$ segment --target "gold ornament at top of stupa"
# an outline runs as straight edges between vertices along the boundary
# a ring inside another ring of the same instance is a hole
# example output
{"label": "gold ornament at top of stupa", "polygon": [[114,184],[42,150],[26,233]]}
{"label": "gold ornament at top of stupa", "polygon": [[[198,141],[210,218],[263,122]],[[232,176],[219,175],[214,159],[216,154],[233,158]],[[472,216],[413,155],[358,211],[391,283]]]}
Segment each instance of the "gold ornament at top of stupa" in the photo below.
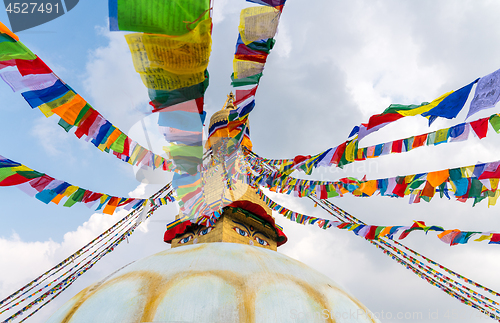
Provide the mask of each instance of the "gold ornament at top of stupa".
{"label": "gold ornament at top of stupa", "polygon": [[222,109],[214,113],[211,118],[210,121],[209,127],[212,127],[213,124],[217,122],[224,121],[228,122],[228,117],[231,110],[234,110],[238,107],[234,105],[235,95],[231,92],[227,96],[227,100],[226,100]]}
{"label": "gold ornament at top of stupa", "polygon": [[212,152],[212,158],[203,174],[203,199],[208,206],[224,207],[223,213],[214,225],[209,228],[192,224],[171,234],[167,232],[165,241],[171,244],[173,248],[196,243],[221,242],[228,242],[248,244],[276,251],[278,246],[286,242],[286,237],[281,230],[276,228],[272,211],[265,202],[261,200],[256,190],[247,184],[243,177],[247,175],[241,152],[232,153],[232,157],[227,156],[227,143],[239,130],[235,129],[230,133],[227,129],[228,118],[230,111],[238,108],[234,105],[235,95],[231,92],[228,96],[223,108],[212,116],[210,122],[210,128],[214,127],[209,141]]}

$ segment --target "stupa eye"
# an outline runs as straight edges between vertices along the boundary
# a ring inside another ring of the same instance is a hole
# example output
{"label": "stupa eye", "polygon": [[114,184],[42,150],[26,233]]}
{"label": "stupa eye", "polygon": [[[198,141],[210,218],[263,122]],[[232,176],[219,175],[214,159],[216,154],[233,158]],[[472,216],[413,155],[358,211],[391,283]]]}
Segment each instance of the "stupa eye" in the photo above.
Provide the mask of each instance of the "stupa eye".
{"label": "stupa eye", "polygon": [[255,239],[259,244],[264,246],[268,246],[269,244],[268,242],[258,237],[255,237]]}
{"label": "stupa eye", "polygon": [[205,235],[210,232],[213,228],[214,227],[209,227],[204,229],[200,231],[199,231],[198,235],[201,236]]}
{"label": "stupa eye", "polygon": [[193,235],[189,235],[188,237],[182,238],[179,242],[179,244],[184,244],[190,241],[191,239],[192,241]]}
{"label": "stupa eye", "polygon": [[248,232],[237,227],[232,228],[239,234],[242,236],[245,236],[243,237],[249,236]]}

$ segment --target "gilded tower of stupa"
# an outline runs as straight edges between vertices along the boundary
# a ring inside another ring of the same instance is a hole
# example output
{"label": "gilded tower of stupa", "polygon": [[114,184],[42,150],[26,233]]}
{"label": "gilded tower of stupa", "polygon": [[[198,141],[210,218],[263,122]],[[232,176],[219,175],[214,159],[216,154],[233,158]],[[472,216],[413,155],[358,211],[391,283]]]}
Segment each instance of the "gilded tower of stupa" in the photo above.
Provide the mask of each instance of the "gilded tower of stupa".
{"label": "gilded tower of stupa", "polygon": [[[164,241],[171,244],[171,248],[124,267],[83,290],[64,305],[49,319],[48,323],[87,323],[92,322],[109,323],[162,322],[217,323],[360,322],[378,322],[368,309],[329,278],[300,262],[278,252],[276,248],[286,242],[286,237],[276,223],[269,208],[259,197],[255,190],[241,181],[233,181],[228,190],[224,167],[219,167],[205,183],[205,198],[208,205],[223,196],[226,201],[222,214],[213,226],[200,226],[188,220],[165,232]],[[231,95],[222,110],[211,116],[210,127],[227,124],[229,110],[234,108]],[[222,130],[218,138],[209,143],[215,158],[228,138],[223,136],[229,130]]]}

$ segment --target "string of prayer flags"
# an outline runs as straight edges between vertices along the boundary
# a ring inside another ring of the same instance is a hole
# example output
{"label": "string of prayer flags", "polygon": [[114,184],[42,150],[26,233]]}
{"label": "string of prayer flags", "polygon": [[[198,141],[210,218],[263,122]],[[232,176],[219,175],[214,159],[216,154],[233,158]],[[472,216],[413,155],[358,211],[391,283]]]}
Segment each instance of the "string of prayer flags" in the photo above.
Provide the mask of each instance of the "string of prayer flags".
{"label": "string of prayer flags", "polygon": [[[203,159],[202,135],[206,114],[203,110],[204,101],[203,97],[208,85],[209,76],[207,70],[211,49],[212,40],[211,36],[212,26],[209,0],[198,1],[190,0],[186,1],[174,0],[167,3],[156,0],[150,1],[140,1],[135,4],[120,0],[111,0],[110,5],[110,22],[111,30],[127,30],[140,32],[125,36],[131,52],[134,66],[147,88],[153,112],[158,114],[158,126],[168,145],[163,148],[172,163],[175,174],[172,183],[182,213],[189,219],[206,206],[202,196],[200,173]],[[139,26],[132,23],[139,18],[144,22]]]}
{"label": "string of prayer flags", "polygon": [[378,240],[383,238],[403,240],[413,231],[424,231],[426,234],[431,231],[439,232],[438,237],[440,240],[452,246],[455,245],[468,243],[473,235],[479,235],[481,236],[473,241],[489,241],[488,244],[500,244],[500,233],[469,231],[462,231],[457,229],[451,230],[446,230],[439,226],[432,225],[430,226],[426,225],[424,221],[414,221],[414,224],[410,226],[384,226],[368,225],[361,223],[356,223],[340,221],[333,221],[306,215],[292,211],[275,202],[268,197],[259,189],[257,189],[258,196],[273,210],[281,214],[288,219],[295,222],[303,225],[308,224],[318,224],[319,227],[325,229],[332,227],[339,229],[351,231],[355,234],[369,240]]}
{"label": "string of prayer flags", "polygon": [[413,226],[380,226],[352,223],[333,221],[332,226],[342,229],[352,231],[357,235],[363,237],[368,240],[377,240],[386,237],[392,240],[397,238],[399,240],[405,239],[412,231],[424,231],[426,234],[430,231],[441,232],[436,236],[442,241],[450,245],[451,246],[468,243],[474,235],[479,235],[481,236],[473,241],[488,241],[489,244],[500,244],[500,234],[496,233],[471,231],[463,231],[456,229],[450,230],[446,230],[439,226],[428,226],[422,221],[414,221]]}
{"label": "string of prayer flags", "polygon": [[490,317],[500,321],[500,317],[494,313],[500,314],[500,312],[493,304],[497,305],[498,303],[451,279],[434,270],[430,267],[416,259],[408,255],[387,242],[382,240],[380,241],[368,240],[375,246],[380,249],[386,254],[427,282],[433,286],[437,287],[451,296],[461,301],[462,303],[478,310]]}
{"label": "string of prayer flags", "polygon": [[256,1],[265,6],[252,7],[243,9],[240,14],[239,34],[237,39],[233,63],[233,72],[231,76],[231,84],[235,89],[236,97],[231,99],[231,103],[235,105],[230,110],[227,120],[220,120],[210,128],[207,143],[208,149],[224,138],[230,137],[228,148],[233,151],[237,149],[242,145],[251,150],[252,146],[248,132],[248,116],[255,106],[255,96],[260,79],[262,75],[267,57],[275,42],[274,38],[283,6],[285,1]]}
{"label": "string of prayer flags", "polygon": [[117,208],[123,208],[126,210],[134,209],[145,203],[145,199],[127,198],[117,197],[84,189],[70,184],[64,181],[58,180],[7,158],[0,156],[0,186],[16,186],[22,191],[46,204],[50,203],[61,204],[66,207],[70,207],[77,203],[83,203],[90,208],[97,206],[96,211],[100,210],[106,214],[113,214]]}
{"label": "string of prayer flags", "polygon": [[[500,314],[500,311],[496,308],[500,303],[496,302],[468,287],[466,284],[483,289],[496,296],[500,294],[473,281],[453,271],[422,255],[402,244],[396,240],[389,240],[383,237],[378,240],[366,240],[373,245],[381,249],[393,259],[404,265],[420,277],[424,279],[431,284],[438,287],[447,293],[473,307],[479,309],[490,316],[495,317],[489,310],[493,311]],[[333,215],[337,214],[342,222],[364,224],[363,222],[326,200],[322,200],[317,202],[326,210]],[[450,274],[462,280],[465,284],[460,283],[437,270],[437,268],[441,269]],[[396,245],[400,246],[411,252],[414,257],[399,249]],[[413,226],[416,227],[426,224],[417,222]],[[474,300],[478,305],[469,301],[470,299]],[[423,262],[416,257],[420,257],[424,260]],[[427,265],[425,261],[431,265]],[[449,287],[445,289],[445,285]],[[453,292],[458,290],[458,293]]]}
{"label": "string of prayer flags", "polygon": [[[68,132],[76,126],[75,135],[79,138],[87,136],[86,140],[91,142],[100,150],[109,153],[111,150],[116,157],[132,165],[144,166],[166,170],[172,170],[173,166],[171,162],[151,152],[140,145],[114,126],[89,104],[68,85],[58,78],[47,65],[20,42],[8,35],[13,35],[4,25],[0,30],[2,38],[9,37],[9,41],[18,47],[0,47],[0,74],[1,78],[15,91],[25,91],[20,93],[32,108],[38,108],[47,117],[57,115],[61,118],[58,124]],[[8,64],[2,61],[5,57],[12,58],[20,47],[24,53],[32,53],[28,55],[17,56],[10,60]]]}
{"label": "string of prayer flags", "polygon": [[[425,256],[406,246],[398,242],[393,240],[394,243],[402,247],[416,256],[420,257],[429,263],[460,279],[466,283],[472,284],[474,286],[484,290],[495,296],[500,296],[500,293],[497,292],[478,283],[442,265]],[[433,269],[433,272],[437,273],[439,272]],[[479,238],[475,240],[480,241]]]}
{"label": "string of prayer flags", "polygon": [[[486,138],[490,125],[496,133],[500,133],[500,114],[495,114],[488,117],[465,123],[423,134],[393,141],[360,148],[356,146],[359,142],[359,138],[355,137],[336,147],[327,150],[315,156],[308,156],[306,160],[299,155],[292,159],[275,160],[261,159],[265,163],[279,167],[281,172],[285,174],[289,174],[296,170],[300,170],[310,175],[315,168],[322,166],[330,166],[335,165],[341,168],[346,165],[353,162],[382,156],[394,153],[401,153],[408,152],[416,148],[424,146],[433,146],[450,142],[459,142],[467,140],[471,129],[479,139]],[[249,158],[260,158],[252,152]]]}
{"label": "string of prayer flags", "polygon": [[312,225],[317,224],[320,228],[325,229],[332,227],[332,221],[324,219],[306,215],[292,211],[286,208],[275,202],[265,195],[261,190],[257,188],[257,193],[262,201],[268,205],[268,207],[282,215],[289,220],[303,225],[308,224]]}
{"label": "string of prayer flags", "polygon": [[474,205],[488,198],[488,206],[495,205],[500,193],[498,193],[498,181],[500,177],[500,161],[485,163],[469,166],[424,173],[373,180],[361,180],[351,177],[343,178],[334,182],[309,180],[294,178],[277,171],[269,171],[261,161],[247,154],[247,160],[251,166],[248,172],[249,184],[254,187],[261,186],[266,187],[277,193],[288,194],[298,197],[315,196],[319,199],[325,199],[333,197],[341,197],[348,193],[358,197],[368,197],[377,194],[392,197],[404,197],[410,195],[410,203],[419,203],[422,199],[428,202],[438,193],[441,198],[446,197],[450,199],[451,194],[460,201],[474,199]]}
{"label": "string of prayer flags", "polygon": [[[137,227],[145,220],[149,218],[160,205],[154,205],[150,208],[145,208],[143,203],[143,205],[131,212],[99,236],[64,260],[0,302],[0,314],[18,307],[23,307],[4,321],[8,323],[31,310],[31,312],[19,322],[22,322],[28,319],[53,300],[63,291],[67,288],[77,279],[91,268],[106,255],[115,250],[118,245],[132,235]],[[163,199],[159,197],[171,187],[168,184],[147,200],[161,200],[166,198],[173,192],[169,191]],[[58,275],[43,286],[41,284],[54,275]],[[38,295],[36,299],[33,298]]]}
{"label": "string of prayer flags", "polygon": [[429,103],[425,101],[419,105],[410,105],[392,104],[380,114],[371,116],[368,123],[354,127],[349,137],[359,134],[359,140],[391,123],[404,117],[420,115],[429,118],[429,125],[438,117],[442,117],[451,119],[457,116],[464,106],[468,98],[474,84],[477,83],[474,98],[470,105],[467,118],[481,110],[493,107],[500,99],[500,83],[499,78],[500,74],[499,70],[475,80],[469,84],[455,91],[451,91],[444,94]]}

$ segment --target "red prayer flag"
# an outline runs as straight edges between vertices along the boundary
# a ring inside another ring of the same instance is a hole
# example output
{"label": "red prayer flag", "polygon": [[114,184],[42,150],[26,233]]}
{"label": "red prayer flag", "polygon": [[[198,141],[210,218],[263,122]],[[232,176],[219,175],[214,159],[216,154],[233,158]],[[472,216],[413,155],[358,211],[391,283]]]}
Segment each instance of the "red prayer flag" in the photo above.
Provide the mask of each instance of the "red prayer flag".
{"label": "red prayer flag", "polygon": [[22,76],[25,76],[31,74],[48,74],[52,73],[52,71],[37,55],[37,58],[33,60],[28,60],[16,59],[16,64],[19,71]]}
{"label": "red prayer flag", "polygon": [[76,131],[75,130],[75,135],[79,138],[80,138],[84,135],[88,135],[90,127],[94,122],[99,114],[95,109],[90,108],[89,111],[92,110],[91,114],[85,119],[82,119]]}
{"label": "red prayer flag", "polygon": [[258,86],[256,86],[251,89],[247,90],[236,90],[235,97],[234,105],[237,105],[244,101],[252,96],[255,96]]}
{"label": "red prayer flag", "polygon": [[95,201],[100,198],[103,194],[101,193],[95,193],[95,192],[93,193],[85,199],[81,200],[83,201],[81,202],[88,203]]}
{"label": "red prayer flag", "polygon": [[8,177],[1,181],[0,182],[0,186],[9,186],[18,185],[29,181],[33,178],[25,178],[25,177],[21,175],[16,173]]}
{"label": "red prayer flag", "polygon": [[490,239],[490,242],[488,243],[500,244],[500,234],[498,233],[494,233]]}
{"label": "red prayer flag", "polygon": [[2,69],[6,67],[15,66],[16,66],[16,60],[14,59],[10,60],[4,61],[0,61],[0,69]]}
{"label": "red prayer flag", "polygon": [[400,197],[404,197],[405,195],[405,191],[408,184],[404,182],[404,180],[403,179],[402,183],[398,183],[394,188],[392,193],[395,194]]}
{"label": "red prayer flag", "polygon": [[43,175],[43,176],[30,181],[30,185],[34,188],[39,192],[40,192],[50,183],[55,179],[47,175]]}
{"label": "red prayer flag", "polygon": [[401,139],[399,140],[393,141],[392,148],[392,153],[400,153],[402,152],[403,140]]}
{"label": "red prayer flag", "polygon": [[380,114],[371,116],[368,123],[367,130],[368,130],[376,126],[386,123],[390,123],[404,117],[404,116],[398,113],[388,113],[384,114]]}
{"label": "red prayer flag", "polygon": [[296,165],[312,157],[311,156],[311,155],[306,156],[300,155],[298,155],[294,157],[294,165]]}
{"label": "red prayer flag", "polygon": [[370,226],[370,228],[365,238],[369,240],[373,240],[375,237],[377,226]]}
{"label": "red prayer flag", "polygon": [[338,165],[340,160],[343,155],[346,148],[347,142],[344,142],[344,143],[338,146],[335,151],[330,162],[330,164],[334,164]]}
{"label": "red prayer flag", "polygon": [[250,61],[261,63],[265,63],[267,59],[267,55],[251,55],[235,54],[235,59],[241,60]]}
{"label": "red prayer flag", "polygon": [[480,179],[496,178],[500,178],[500,163],[499,165],[495,171],[484,171],[478,178],[478,179],[482,180]]}
{"label": "red prayer flag", "polygon": [[349,225],[350,225],[350,223],[344,222],[345,223],[341,223],[337,228],[342,229]]}
{"label": "red prayer flag", "polygon": [[485,118],[484,118],[471,122],[470,123],[474,131],[479,138],[480,139],[486,137],[488,129],[488,125],[489,117]]}
{"label": "red prayer flag", "polygon": [[423,146],[426,143],[428,134],[425,134],[421,135],[415,136],[413,141],[412,148],[415,148]]}
{"label": "red prayer flag", "polygon": [[130,157],[130,144],[132,141],[127,135],[127,139],[126,137],[124,144],[124,148],[122,154],[123,155]]}

